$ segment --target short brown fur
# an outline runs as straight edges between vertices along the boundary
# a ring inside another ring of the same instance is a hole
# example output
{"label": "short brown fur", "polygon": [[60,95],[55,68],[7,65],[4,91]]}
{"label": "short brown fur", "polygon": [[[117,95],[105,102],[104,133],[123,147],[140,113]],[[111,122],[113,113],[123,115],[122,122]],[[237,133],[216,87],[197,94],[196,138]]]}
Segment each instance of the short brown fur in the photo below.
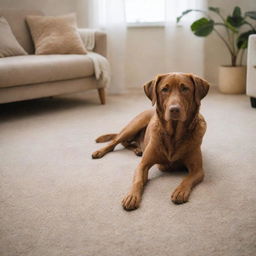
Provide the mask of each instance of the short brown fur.
{"label": "short brown fur", "polygon": [[95,141],[100,142],[105,142],[111,140],[109,144],[92,154],[92,158],[101,158],[107,153],[114,150],[117,144],[121,143],[127,148],[134,151],[136,155],[142,155],[141,161],[137,167],[134,176],[132,185],[129,192],[122,201],[123,208],[127,210],[132,210],[138,208],[142,198],[143,189],[148,179],[148,171],[156,163],[161,171],[169,170],[175,166],[185,165],[188,169],[189,173],[171,195],[171,199],[174,203],[179,204],[187,202],[192,189],[197,184],[203,180],[204,174],[202,164],[201,143],[206,130],[206,123],[203,117],[199,112],[200,103],[201,99],[205,97],[209,88],[208,82],[199,77],[192,74],[176,73],[170,73],[168,74],[158,75],[155,79],[144,85],[144,90],[147,97],[151,100],[153,105],[156,104],[156,109],[146,110],[137,116],[118,134],[103,135]]}

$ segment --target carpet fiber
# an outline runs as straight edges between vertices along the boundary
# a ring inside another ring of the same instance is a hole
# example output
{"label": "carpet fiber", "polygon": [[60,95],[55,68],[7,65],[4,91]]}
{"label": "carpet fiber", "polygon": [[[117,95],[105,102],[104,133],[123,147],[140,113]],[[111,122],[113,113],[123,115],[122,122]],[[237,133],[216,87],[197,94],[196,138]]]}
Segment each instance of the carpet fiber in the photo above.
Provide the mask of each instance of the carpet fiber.
{"label": "carpet fiber", "polygon": [[3,105],[1,106],[0,145],[0,175],[0,256],[37,256],[41,255],[54,256],[127,256],[132,255],[163,256],[167,255],[182,256],[252,256],[256,254],[256,110],[251,108],[247,96],[222,95],[212,89],[210,93],[202,103],[201,111],[208,122],[208,129],[202,146],[206,176],[204,182],[195,188],[191,195],[189,202],[183,205],[174,205],[170,200],[171,193],[187,173],[162,173],[154,166],[150,172],[150,180],[145,190],[141,206],[137,211],[125,212],[121,206],[121,201],[130,186],[134,170],[140,159],[131,152],[124,150],[119,146],[116,151],[99,160],[91,160],[91,153],[102,145],[95,144],[94,139],[101,134],[118,131],[132,118],[140,112],[150,107],[150,103],[142,93],[132,93],[122,96],[109,96],[105,106],[99,105],[96,92]]}

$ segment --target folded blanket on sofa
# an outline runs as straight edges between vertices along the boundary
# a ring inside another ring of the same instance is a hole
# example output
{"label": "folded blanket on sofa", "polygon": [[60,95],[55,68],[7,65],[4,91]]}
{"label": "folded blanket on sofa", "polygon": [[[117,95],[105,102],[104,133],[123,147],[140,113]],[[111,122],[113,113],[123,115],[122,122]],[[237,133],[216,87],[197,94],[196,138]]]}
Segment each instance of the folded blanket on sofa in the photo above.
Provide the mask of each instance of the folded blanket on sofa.
{"label": "folded blanket on sofa", "polygon": [[93,50],[95,46],[95,34],[96,30],[92,29],[79,29],[79,32],[84,44],[86,49],[87,49],[88,53],[87,52],[88,57],[90,57],[93,62],[95,74],[95,76],[97,80],[102,79],[105,84],[106,82],[106,86],[108,86],[110,82],[111,76],[110,65],[107,59],[103,56],[97,53],[93,52]]}

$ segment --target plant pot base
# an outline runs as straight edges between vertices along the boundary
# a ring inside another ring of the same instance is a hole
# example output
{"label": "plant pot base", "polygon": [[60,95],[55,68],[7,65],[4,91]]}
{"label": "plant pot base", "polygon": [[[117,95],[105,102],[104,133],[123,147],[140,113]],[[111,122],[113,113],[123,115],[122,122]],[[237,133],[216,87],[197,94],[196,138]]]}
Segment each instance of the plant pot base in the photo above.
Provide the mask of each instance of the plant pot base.
{"label": "plant pot base", "polygon": [[245,93],[246,75],[246,67],[244,66],[233,67],[227,66],[221,66],[219,69],[219,88],[220,92],[227,94],[243,94]]}

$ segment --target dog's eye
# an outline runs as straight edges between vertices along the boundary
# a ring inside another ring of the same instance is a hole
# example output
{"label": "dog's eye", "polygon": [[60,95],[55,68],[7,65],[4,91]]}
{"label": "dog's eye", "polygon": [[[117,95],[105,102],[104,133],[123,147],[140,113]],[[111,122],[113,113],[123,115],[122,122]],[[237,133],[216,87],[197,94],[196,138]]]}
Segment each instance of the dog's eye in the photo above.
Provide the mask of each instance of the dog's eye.
{"label": "dog's eye", "polygon": [[181,91],[184,92],[188,91],[190,89],[184,85],[181,86]]}
{"label": "dog's eye", "polygon": [[169,88],[168,87],[164,87],[164,89],[163,87],[161,91],[164,92],[168,92],[169,90]]}

